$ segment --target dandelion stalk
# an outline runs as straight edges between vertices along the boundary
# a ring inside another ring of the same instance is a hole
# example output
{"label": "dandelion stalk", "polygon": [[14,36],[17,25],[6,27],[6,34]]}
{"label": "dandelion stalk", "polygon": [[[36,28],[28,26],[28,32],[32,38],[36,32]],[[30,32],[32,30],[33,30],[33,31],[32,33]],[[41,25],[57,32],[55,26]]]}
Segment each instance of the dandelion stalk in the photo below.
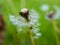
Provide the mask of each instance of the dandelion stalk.
{"label": "dandelion stalk", "polygon": [[56,41],[57,45],[60,45],[59,40],[59,36],[58,38],[57,32],[60,33],[60,32],[57,26],[55,20],[54,22],[54,18],[53,18],[55,13],[53,11],[51,12],[50,13],[48,16],[51,20],[51,22],[53,26],[56,39]]}
{"label": "dandelion stalk", "polygon": [[54,28],[54,29],[56,40],[57,45],[60,45],[59,42],[60,44],[59,39],[57,33],[57,32],[60,33],[60,32],[56,24],[52,18],[51,22]]}
{"label": "dandelion stalk", "polygon": [[52,18],[51,22],[55,30],[60,34],[60,31],[56,24],[56,23]]}
{"label": "dandelion stalk", "polygon": [[31,41],[31,44],[34,45],[35,45],[34,41],[31,30],[31,27],[28,21],[26,22],[28,26],[28,31],[29,37]]}

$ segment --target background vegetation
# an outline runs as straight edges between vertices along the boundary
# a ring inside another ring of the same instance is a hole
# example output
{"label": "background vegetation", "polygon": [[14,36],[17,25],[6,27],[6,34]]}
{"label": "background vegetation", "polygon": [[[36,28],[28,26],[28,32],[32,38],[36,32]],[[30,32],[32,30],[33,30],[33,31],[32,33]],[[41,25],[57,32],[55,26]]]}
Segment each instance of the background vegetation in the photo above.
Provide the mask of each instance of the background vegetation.
{"label": "background vegetation", "polygon": [[[53,8],[53,5],[57,5],[60,9],[60,0],[0,0],[0,4],[4,5],[3,6],[3,9],[0,9],[0,12],[4,14],[4,19],[6,23],[6,30],[4,34],[5,34],[5,38],[4,45],[30,45],[30,42],[28,37],[27,34],[26,34],[23,32],[17,32],[17,26],[13,25],[14,24],[10,22],[9,18],[9,14],[14,14],[16,16],[20,15],[19,14],[19,10],[20,12],[21,8],[25,7],[29,9],[35,9],[40,15],[40,17],[39,22],[41,23],[40,30],[41,34],[42,32],[42,36],[39,37],[39,39],[35,39],[35,44],[38,45],[60,45],[60,44],[57,43],[60,43],[60,34],[56,33],[55,32],[55,31],[50,21],[45,19],[46,13],[46,11],[43,11],[40,9],[41,5],[46,4],[50,6],[50,10],[49,8],[48,12],[52,10],[56,10]],[[60,27],[60,18],[57,20],[55,20],[58,26],[59,29]],[[24,29],[24,31],[25,31],[25,30]]]}

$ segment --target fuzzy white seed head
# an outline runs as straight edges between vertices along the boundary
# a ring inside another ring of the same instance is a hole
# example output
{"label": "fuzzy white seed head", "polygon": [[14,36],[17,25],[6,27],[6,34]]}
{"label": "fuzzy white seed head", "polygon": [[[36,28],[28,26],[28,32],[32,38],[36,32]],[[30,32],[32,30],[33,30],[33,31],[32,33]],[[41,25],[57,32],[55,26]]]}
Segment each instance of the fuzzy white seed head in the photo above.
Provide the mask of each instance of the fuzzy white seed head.
{"label": "fuzzy white seed head", "polygon": [[47,11],[49,8],[49,6],[45,4],[41,6],[41,10],[43,11]]}
{"label": "fuzzy white seed head", "polygon": [[21,8],[21,12],[25,13],[29,11],[28,10],[27,8],[23,8],[22,10]]}

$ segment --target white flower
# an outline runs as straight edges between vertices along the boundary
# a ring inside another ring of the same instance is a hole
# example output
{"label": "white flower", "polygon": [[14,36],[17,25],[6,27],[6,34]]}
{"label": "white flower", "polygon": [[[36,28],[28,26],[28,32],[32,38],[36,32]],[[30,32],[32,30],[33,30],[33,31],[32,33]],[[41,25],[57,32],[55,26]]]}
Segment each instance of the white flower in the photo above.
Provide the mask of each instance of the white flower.
{"label": "white flower", "polygon": [[46,4],[45,4],[41,6],[41,10],[43,11],[47,11],[49,8],[50,7]]}

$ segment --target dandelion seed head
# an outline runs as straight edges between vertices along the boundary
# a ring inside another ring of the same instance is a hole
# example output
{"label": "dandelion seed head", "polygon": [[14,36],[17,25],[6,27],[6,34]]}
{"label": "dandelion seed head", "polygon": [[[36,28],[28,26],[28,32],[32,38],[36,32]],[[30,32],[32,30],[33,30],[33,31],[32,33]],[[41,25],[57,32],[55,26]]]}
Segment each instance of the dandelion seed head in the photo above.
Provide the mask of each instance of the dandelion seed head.
{"label": "dandelion seed head", "polygon": [[47,11],[49,8],[49,6],[45,4],[41,6],[41,10],[43,11]]}
{"label": "dandelion seed head", "polygon": [[60,8],[58,6],[54,5],[54,7],[56,11],[54,18],[55,19],[59,19],[60,17]]}
{"label": "dandelion seed head", "polygon": [[[39,28],[37,27],[41,24],[39,23],[38,22],[39,17],[40,17],[38,12],[36,10],[32,10],[28,13],[30,13],[28,17],[30,21],[29,22],[30,25],[28,25],[33,27],[31,31],[35,34],[34,38],[38,38],[40,36],[39,32]],[[22,16],[18,17],[13,16],[15,17],[13,19],[12,17],[10,21],[15,25],[19,27],[24,27],[25,26],[26,28],[27,24],[28,23],[26,23],[24,18]],[[21,12],[26,13],[28,10],[29,9],[22,9]],[[23,31],[21,29],[19,30],[18,28],[18,32]],[[12,22],[12,20],[13,20],[13,21]]]}

